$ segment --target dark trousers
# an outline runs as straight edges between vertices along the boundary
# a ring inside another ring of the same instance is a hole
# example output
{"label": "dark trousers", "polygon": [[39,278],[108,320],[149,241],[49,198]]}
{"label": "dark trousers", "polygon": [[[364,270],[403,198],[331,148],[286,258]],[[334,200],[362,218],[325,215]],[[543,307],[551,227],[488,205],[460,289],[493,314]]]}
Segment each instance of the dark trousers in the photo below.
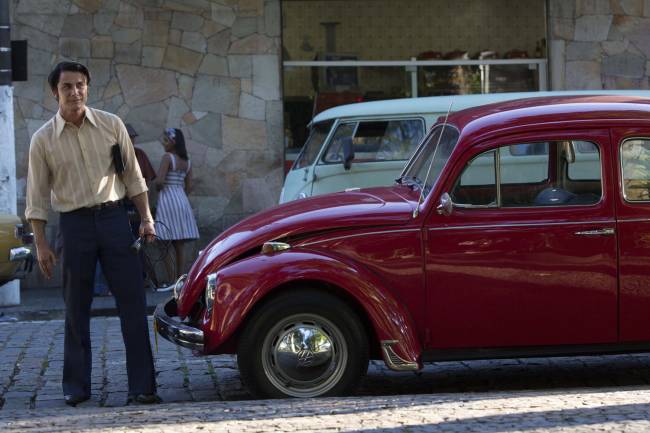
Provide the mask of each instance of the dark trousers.
{"label": "dark trousers", "polygon": [[60,214],[60,227],[62,238],[63,292],[66,308],[64,348],[63,391],[65,395],[90,395],[92,362],[90,334],[90,308],[93,296],[93,287],[96,263],[99,258],[111,291],[114,295],[121,323],[122,336],[125,344],[129,394],[150,394],[156,391],[155,374],[146,313],[146,299],[143,284],[142,269],[139,257],[129,249],[134,239],[124,206],[98,210],[82,209]]}

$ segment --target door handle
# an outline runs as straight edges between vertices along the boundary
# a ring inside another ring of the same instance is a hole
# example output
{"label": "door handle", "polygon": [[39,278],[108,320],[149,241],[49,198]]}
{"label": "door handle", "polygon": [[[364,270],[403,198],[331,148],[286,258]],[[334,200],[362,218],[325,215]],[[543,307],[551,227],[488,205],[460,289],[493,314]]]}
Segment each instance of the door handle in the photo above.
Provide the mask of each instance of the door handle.
{"label": "door handle", "polygon": [[582,231],[578,231],[574,233],[575,235],[584,236],[607,236],[614,235],[616,231],[612,228],[605,228],[603,229],[599,229]]}

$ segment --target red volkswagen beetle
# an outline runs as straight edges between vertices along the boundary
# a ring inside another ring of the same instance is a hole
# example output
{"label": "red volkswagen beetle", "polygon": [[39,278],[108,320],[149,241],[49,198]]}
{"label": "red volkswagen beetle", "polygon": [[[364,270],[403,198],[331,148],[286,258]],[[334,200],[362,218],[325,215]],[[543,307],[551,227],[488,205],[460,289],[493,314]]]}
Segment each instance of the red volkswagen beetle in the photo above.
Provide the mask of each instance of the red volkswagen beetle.
{"label": "red volkswagen beetle", "polygon": [[236,353],[242,379],[254,395],[264,397],[341,395],[353,389],[372,359],[380,358],[394,370],[418,370],[424,361],[650,351],[650,100],[635,97],[583,96],[529,99],[490,105],[453,113],[433,127],[394,186],[344,192],[291,202],[250,217],[221,234],[202,252],[186,277],[178,282],[173,298],[156,309],[155,321],[158,334],[199,354]]}

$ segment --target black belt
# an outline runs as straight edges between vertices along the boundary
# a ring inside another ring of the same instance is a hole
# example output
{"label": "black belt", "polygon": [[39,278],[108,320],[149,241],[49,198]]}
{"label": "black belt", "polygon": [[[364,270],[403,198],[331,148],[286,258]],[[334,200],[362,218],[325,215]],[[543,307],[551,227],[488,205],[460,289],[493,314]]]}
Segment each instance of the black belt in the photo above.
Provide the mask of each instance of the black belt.
{"label": "black belt", "polygon": [[99,204],[98,205],[90,206],[81,209],[87,209],[93,211],[100,211],[104,209],[115,208],[123,206],[124,202],[121,198],[120,200],[110,201]]}

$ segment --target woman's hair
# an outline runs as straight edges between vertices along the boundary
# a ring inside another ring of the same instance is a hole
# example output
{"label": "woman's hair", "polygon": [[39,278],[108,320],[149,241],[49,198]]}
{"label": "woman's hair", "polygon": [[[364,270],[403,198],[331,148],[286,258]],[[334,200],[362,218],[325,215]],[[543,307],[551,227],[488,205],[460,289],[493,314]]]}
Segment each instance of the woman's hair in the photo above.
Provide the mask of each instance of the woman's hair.
{"label": "woman's hair", "polygon": [[186,161],[188,160],[188,156],[185,143],[184,136],[181,130],[176,128],[167,128],[165,131],[166,136],[174,143],[174,152],[182,159]]}

